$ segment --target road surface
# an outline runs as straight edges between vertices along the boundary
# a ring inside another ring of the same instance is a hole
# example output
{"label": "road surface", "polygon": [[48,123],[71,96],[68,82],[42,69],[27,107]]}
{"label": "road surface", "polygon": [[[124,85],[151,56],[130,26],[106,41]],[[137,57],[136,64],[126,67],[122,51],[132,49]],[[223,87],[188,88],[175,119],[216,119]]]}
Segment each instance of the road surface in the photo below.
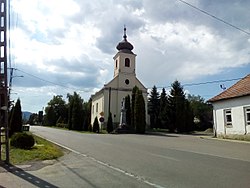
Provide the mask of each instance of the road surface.
{"label": "road surface", "polygon": [[[130,187],[134,185],[134,187],[162,187],[249,187],[250,185],[250,143],[245,143],[221,141],[214,139],[203,139],[199,136],[168,134],[160,136],[154,135],[134,135],[86,134],[76,132],[50,128],[46,127],[32,126],[30,131],[67,148],[83,159],[92,161],[97,167],[106,169],[109,173],[105,174],[106,178],[120,179],[122,187]],[[96,185],[93,178],[90,182],[92,186]],[[83,178],[84,174],[79,173],[79,178]],[[133,181],[138,183],[130,185]],[[112,187],[112,181],[110,181],[110,187]],[[74,163],[74,158],[71,162]],[[84,170],[86,173],[86,166]]]}

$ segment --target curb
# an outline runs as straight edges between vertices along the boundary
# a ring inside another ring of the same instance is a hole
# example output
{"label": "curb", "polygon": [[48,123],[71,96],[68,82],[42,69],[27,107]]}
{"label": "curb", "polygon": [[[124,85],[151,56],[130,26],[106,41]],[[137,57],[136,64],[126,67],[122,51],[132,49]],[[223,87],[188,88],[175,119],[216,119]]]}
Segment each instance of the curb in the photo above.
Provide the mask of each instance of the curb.
{"label": "curb", "polygon": [[250,144],[250,141],[238,140],[233,139],[219,138],[212,137],[206,136],[200,136],[201,139],[215,140],[219,141],[232,142],[239,143],[243,143]]}

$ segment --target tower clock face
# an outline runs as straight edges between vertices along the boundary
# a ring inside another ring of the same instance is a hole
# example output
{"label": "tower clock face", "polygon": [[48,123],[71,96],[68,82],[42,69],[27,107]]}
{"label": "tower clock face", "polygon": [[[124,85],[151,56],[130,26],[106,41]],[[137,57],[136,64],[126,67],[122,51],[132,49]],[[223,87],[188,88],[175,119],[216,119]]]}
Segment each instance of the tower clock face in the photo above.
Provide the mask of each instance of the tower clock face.
{"label": "tower clock face", "polygon": [[126,85],[130,84],[129,83],[129,79],[126,79],[125,82]]}

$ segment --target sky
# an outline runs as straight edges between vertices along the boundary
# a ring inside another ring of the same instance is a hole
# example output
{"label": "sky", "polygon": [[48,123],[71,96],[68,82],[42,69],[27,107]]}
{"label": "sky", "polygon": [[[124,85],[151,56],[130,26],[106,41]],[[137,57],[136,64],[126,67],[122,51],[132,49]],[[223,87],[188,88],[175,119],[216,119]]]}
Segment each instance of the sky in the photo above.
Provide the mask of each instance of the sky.
{"label": "sky", "polygon": [[[67,94],[76,91],[85,101],[89,100],[90,96],[100,89],[113,78],[114,64],[113,57],[117,52],[116,45],[122,40],[124,24],[126,25],[128,41],[134,46],[133,52],[137,54],[136,61],[136,74],[140,81],[150,90],[155,84],[160,94],[163,86],[167,91],[176,79],[183,85],[187,94],[199,95],[207,100],[223,91],[220,86],[227,88],[250,73],[250,35],[213,18],[197,10],[178,0],[140,0],[136,1],[128,0],[90,0],[10,0],[10,44],[9,67],[14,68],[11,92],[11,99],[15,100],[20,97],[23,111],[28,111],[36,113],[44,108],[54,95],[62,95],[67,102]],[[250,0],[218,0],[214,1],[200,0],[184,0],[188,3],[200,9],[249,33],[250,29]]]}

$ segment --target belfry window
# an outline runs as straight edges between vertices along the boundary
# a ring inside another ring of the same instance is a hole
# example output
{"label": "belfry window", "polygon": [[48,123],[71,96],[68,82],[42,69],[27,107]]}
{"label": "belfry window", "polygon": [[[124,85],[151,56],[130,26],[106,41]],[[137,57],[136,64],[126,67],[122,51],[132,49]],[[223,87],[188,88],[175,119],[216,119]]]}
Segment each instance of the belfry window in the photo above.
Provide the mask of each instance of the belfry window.
{"label": "belfry window", "polygon": [[129,58],[125,58],[125,67],[130,67],[130,59]]}

